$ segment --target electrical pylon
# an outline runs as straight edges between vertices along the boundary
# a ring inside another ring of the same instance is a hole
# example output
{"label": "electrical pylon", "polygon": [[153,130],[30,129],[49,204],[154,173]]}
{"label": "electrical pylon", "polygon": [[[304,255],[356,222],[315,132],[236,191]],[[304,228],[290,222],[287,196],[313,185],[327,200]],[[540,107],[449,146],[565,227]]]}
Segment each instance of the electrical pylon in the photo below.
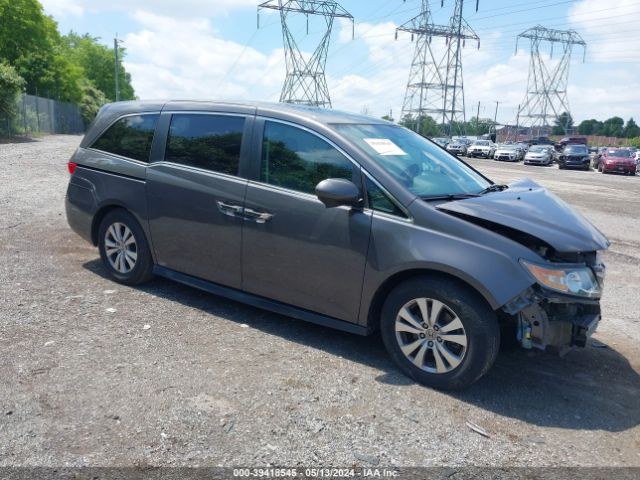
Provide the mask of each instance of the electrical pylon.
{"label": "electrical pylon", "polygon": [[[538,25],[519,34],[516,41],[516,54],[519,38],[526,38],[530,40],[530,65],[525,98],[518,112],[521,126],[530,127],[532,131],[537,130],[539,136],[541,132],[548,134],[551,126],[550,121],[557,120],[561,122],[561,114],[565,112],[570,113],[567,91],[570,64],[573,45],[583,46],[583,63],[586,55],[586,43],[577,32],[570,30],[554,30]],[[555,44],[560,44],[561,54],[558,65],[552,66],[553,49]],[[550,45],[550,55],[549,59],[544,58],[541,52],[542,43],[547,41]],[[561,125],[566,133],[568,125]]]}
{"label": "electrical pylon", "polygon": [[[259,13],[261,9],[270,9],[279,11],[284,44],[286,67],[286,76],[279,102],[301,104],[331,108],[331,101],[325,75],[325,69],[333,25],[335,18],[345,18],[351,21],[353,30],[353,17],[335,1],[329,0],[270,0],[258,5],[258,29],[259,27]],[[310,58],[306,60],[301,53],[297,43],[287,21],[290,14],[304,14],[306,18],[308,35],[309,15],[317,15],[323,17],[326,24],[326,28],[319,43]]]}
{"label": "electrical pylon", "polygon": [[[417,119],[417,130],[420,134],[421,119],[428,115],[435,116],[451,135],[453,122],[465,122],[464,89],[462,70],[462,49],[467,39],[476,40],[480,46],[480,38],[462,17],[464,0],[456,0],[453,14],[448,25],[434,25],[427,0],[423,0],[421,13],[396,29],[396,37],[399,31],[410,32],[413,40],[417,36],[414,54],[402,109],[402,118],[408,115]],[[445,54],[438,62],[431,48],[432,37],[444,37],[447,45]],[[479,5],[476,0],[476,10]]]}

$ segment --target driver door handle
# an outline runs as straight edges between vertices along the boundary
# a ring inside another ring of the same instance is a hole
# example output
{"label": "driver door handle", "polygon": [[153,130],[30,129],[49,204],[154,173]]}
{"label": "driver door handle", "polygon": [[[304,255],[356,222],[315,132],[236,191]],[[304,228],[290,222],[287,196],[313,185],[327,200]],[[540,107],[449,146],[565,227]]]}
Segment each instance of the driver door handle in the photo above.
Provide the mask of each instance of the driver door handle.
{"label": "driver door handle", "polygon": [[270,220],[274,215],[266,212],[262,212],[244,207],[244,217],[246,220],[255,221],[256,223],[263,224]]}
{"label": "driver door handle", "polygon": [[233,217],[241,217],[244,209],[243,206],[224,202],[224,201],[219,200],[216,202],[220,212],[225,215]]}

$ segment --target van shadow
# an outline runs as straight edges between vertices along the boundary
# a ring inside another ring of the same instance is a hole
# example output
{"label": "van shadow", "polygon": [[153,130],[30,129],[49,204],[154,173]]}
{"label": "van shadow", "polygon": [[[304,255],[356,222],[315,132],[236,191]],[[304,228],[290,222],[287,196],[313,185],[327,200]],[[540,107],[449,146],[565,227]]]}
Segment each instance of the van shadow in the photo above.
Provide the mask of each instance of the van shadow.
{"label": "van shadow", "polygon": [[[579,430],[583,429],[619,432],[640,425],[640,377],[625,358],[609,345],[602,348],[591,347],[573,351],[561,358],[551,354],[519,349],[500,353],[492,369],[478,382],[462,392],[444,392],[453,398],[497,414],[527,422],[537,426]],[[135,288],[160,298],[198,309],[232,322],[247,324],[256,329],[272,335],[354,361],[385,372],[376,378],[377,382],[415,389],[415,383],[401,373],[389,359],[379,335],[363,337],[300,321],[229,300],[161,278],[157,278],[148,283]],[[95,260],[83,264],[84,268],[104,278],[109,278],[100,261]]]}

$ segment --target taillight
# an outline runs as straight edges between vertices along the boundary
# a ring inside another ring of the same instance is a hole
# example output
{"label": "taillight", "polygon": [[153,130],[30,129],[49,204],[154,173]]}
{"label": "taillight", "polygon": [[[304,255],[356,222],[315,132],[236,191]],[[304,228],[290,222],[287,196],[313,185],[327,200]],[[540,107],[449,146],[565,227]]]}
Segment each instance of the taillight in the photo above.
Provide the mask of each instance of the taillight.
{"label": "taillight", "polygon": [[77,165],[77,163],[70,161],[68,163],[68,170],[71,175],[73,175],[76,169]]}

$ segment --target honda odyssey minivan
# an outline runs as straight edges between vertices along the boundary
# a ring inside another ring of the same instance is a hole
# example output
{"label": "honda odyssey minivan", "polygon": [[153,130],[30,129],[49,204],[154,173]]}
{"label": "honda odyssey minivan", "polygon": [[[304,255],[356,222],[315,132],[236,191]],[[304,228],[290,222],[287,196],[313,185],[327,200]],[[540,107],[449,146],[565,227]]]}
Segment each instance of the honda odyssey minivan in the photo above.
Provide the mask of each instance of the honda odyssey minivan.
{"label": "honda odyssey minivan", "polygon": [[391,358],[405,374],[426,385],[443,389],[462,388],[477,380],[492,366],[503,334],[524,347],[560,351],[585,345],[600,320],[600,301],[605,271],[601,256],[609,242],[593,225],[552,193],[528,179],[500,186],[432,142],[398,125],[374,118],[309,107],[280,104],[245,104],[202,102],[131,102],[116,103],[103,107],[69,163],[70,179],[66,200],[67,222],[80,236],[97,246],[106,271],[117,282],[135,286],[158,275],[216,294],[300,319],[362,335],[379,331]]}

